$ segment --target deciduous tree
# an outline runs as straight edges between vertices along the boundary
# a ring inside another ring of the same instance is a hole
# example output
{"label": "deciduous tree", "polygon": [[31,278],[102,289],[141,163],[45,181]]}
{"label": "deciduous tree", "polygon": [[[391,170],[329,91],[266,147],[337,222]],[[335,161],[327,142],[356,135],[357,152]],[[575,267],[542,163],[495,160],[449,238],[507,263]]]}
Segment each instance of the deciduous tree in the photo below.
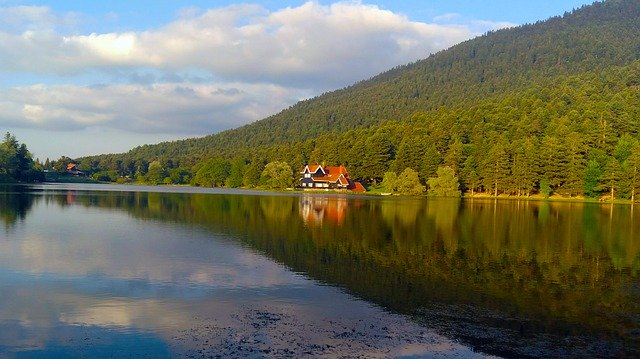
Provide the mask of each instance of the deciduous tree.
{"label": "deciduous tree", "polygon": [[445,197],[458,197],[462,194],[459,189],[459,183],[457,178],[453,169],[447,166],[443,166],[438,168],[437,173],[437,177],[433,177],[428,180],[429,190],[429,194],[434,196]]}

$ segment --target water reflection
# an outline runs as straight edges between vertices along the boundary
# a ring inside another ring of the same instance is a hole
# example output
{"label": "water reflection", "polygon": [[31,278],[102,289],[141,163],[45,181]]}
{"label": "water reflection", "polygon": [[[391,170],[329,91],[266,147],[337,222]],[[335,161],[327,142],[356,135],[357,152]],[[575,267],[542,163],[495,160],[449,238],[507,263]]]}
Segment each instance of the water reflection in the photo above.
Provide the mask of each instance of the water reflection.
{"label": "water reflection", "polygon": [[300,197],[299,203],[299,212],[301,217],[306,224],[313,226],[321,226],[324,221],[329,221],[339,225],[343,223],[347,212],[348,202],[346,198],[342,197],[334,197],[318,196],[304,195]]}
{"label": "water reflection", "polygon": [[[640,353],[640,289],[638,284],[640,212],[629,206],[552,202],[473,200],[372,199],[316,195],[288,196],[176,193],[63,191],[41,195],[5,194],[0,199],[6,232],[21,240],[0,240],[3,294],[24,281],[43,291],[32,299],[50,301],[21,307],[56,308],[46,314],[18,308],[21,298],[2,297],[0,309],[3,320],[22,324],[44,321],[43,326],[70,325],[135,328],[142,333],[156,333],[158,328],[172,328],[160,337],[170,337],[196,317],[227,318],[217,324],[220,331],[240,325],[228,313],[239,313],[238,303],[258,302],[276,306],[287,298],[285,307],[301,305],[310,322],[324,322],[328,313],[339,319],[345,313],[335,314],[335,299],[286,269],[335,286],[394,312],[410,315],[415,321],[486,352],[509,356],[555,356],[559,355],[632,356]],[[31,224],[28,230],[13,225],[27,217]],[[46,293],[57,293],[58,298],[47,298]],[[271,258],[287,267],[274,266]],[[240,250],[238,242],[252,251]]]}
{"label": "water reflection", "polygon": [[[4,227],[7,236],[0,240],[0,329],[0,356],[55,357],[120,356],[172,357],[176,355],[202,357],[218,355],[227,357],[290,356],[295,354],[340,356],[349,355],[389,356],[434,353],[449,355],[478,356],[470,349],[425,330],[419,325],[353,298],[338,289],[319,285],[252,250],[241,227],[255,229],[271,221],[269,228],[286,227],[280,221],[298,217],[298,198],[278,196],[251,197],[122,192],[118,193],[62,190],[31,195],[29,191],[0,198],[0,208],[5,212],[24,209],[18,197],[28,195],[30,206],[18,227],[15,220]],[[264,240],[273,234],[267,229]]]}

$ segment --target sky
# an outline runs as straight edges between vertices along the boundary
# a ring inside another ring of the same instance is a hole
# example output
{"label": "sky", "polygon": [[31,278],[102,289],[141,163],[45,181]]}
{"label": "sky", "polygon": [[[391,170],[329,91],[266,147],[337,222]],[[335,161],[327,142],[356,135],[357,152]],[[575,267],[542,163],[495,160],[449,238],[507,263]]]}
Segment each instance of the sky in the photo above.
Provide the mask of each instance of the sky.
{"label": "sky", "polygon": [[593,2],[582,0],[525,0],[445,1],[427,0],[293,1],[248,0],[244,2],[187,0],[91,1],[22,1],[0,0],[0,131],[13,133],[40,160],[124,152],[140,145],[207,135],[263,119],[305,99],[367,79],[391,68],[425,58],[431,54],[489,31],[544,20]]}

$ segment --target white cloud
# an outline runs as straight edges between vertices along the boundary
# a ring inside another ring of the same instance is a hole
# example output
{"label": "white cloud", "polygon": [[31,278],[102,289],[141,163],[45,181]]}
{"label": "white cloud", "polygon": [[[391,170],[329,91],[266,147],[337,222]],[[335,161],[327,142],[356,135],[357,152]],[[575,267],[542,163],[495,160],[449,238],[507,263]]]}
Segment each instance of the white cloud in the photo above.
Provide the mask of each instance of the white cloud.
{"label": "white cloud", "polygon": [[[0,71],[12,70],[39,73],[68,74],[92,70],[109,71],[115,68],[152,68],[168,70],[187,68],[206,70],[224,79],[299,85],[303,82],[305,87],[326,89],[347,84],[371,76],[394,66],[426,57],[428,54],[467,39],[480,32],[495,28],[496,23],[474,23],[473,28],[456,25],[427,24],[414,21],[376,6],[350,2],[342,2],[326,6],[310,1],[298,7],[269,12],[257,5],[237,5],[196,14],[193,10],[160,29],[141,32],[63,35],[55,32],[49,27],[29,29],[19,33],[3,32],[0,37]],[[19,11],[26,14],[18,18],[54,22],[48,9],[38,7]],[[5,10],[0,15],[8,16],[12,11]]]}
{"label": "white cloud", "polygon": [[89,127],[99,126],[144,133],[177,133],[194,135],[215,132],[244,124],[269,115],[285,107],[301,94],[299,90],[293,90],[275,85],[234,83],[216,84],[203,84],[187,83],[173,84],[161,83],[148,86],[133,84],[124,84],[93,86],[60,85],[56,86],[36,85],[16,88],[0,91],[0,97],[4,99],[0,104],[0,119],[15,126],[20,124],[24,127],[34,127],[60,131],[79,130]]}
{"label": "white cloud", "polygon": [[[56,83],[15,87],[0,87],[0,125],[12,127],[43,128],[49,130],[80,130],[99,126],[137,133],[179,133],[203,135],[254,121],[276,112],[300,99],[365,79],[395,66],[408,63],[487,31],[512,24],[475,21],[459,24],[454,17],[447,16],[448,23],[423,23],[375,6],[356,2],[338,2],[328,6],[311,0],[300,6],[271,11],[257,5],[237,5],[203,11],[185,8],[174,21],[160,27],[143,31],[92,33],[78,33],[74,25],[83,16],[73,13],[57,14],[47,7],[29,6],[0,8],[0,75],[15,79],[21,76],[54,78]],[[102,78],[100,86],[85,81],[87,77]]]}

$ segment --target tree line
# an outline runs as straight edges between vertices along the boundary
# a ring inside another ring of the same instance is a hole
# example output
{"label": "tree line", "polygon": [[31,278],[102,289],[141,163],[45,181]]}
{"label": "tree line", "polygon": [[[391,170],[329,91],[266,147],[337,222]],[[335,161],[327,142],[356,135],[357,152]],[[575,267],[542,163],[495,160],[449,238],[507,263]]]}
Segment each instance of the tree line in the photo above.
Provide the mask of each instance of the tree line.
{"label": "tree line", "polygon": [[7,132],[4,137],[0,147],[0,182],[29,182],[42,181],[44,177],[41,167],[34,161],[30,152],[25,144],[18,141],[15,136]]}
{"label": "tree line", "polygon": [[105,180],[132,180],[151,183],[182,183],[204,186],[253,187],[265,185],[264,171],[268,163],[285,162],[291,170],[287,171],[290,186],[299,178],[297,173],[306,164],[346,165],[352,178],[372,187],[380,186],[387,172],[399,176],[408,168],[416,173],[420,185],[432,191],[440,167],[450,183],[454,178],[459,190],[472,195],[482,192],[494,195],[528,196],[534,194],[636,199],[640,184],[639,168],[640,164],[640,98],[638,90],[640,83],[640,60],[629,65],[558,78],[555,85],[537,84],[525,89],[490,97],[473,106],[443,107],[437,110],[417,112],[405,119],[390,121],[374,126],[324,134],[311,139],[261,146],[237,145],[212,155],[194,153],[176,157],[159,154],[155,157],[141,156],[137,150],[121,155],[94,156],[80,159],[80,167]]}

